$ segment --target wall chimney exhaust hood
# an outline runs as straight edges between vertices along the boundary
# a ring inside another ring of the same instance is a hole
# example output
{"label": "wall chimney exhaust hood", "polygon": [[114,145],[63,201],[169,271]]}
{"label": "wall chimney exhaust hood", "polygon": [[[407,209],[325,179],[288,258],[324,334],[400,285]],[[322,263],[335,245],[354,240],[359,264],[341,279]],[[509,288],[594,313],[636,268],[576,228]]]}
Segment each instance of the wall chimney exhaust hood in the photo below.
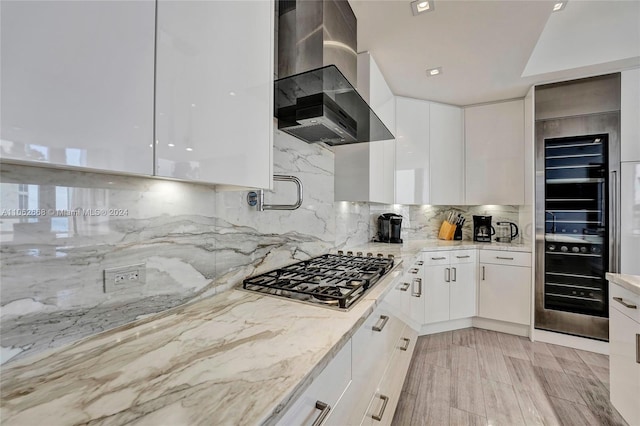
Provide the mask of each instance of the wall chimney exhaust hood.
{"label": "wall chimney exhaust hood", "polygon": [[277,42],[278,79],[275,83],[275,116],[278,120],[279,129],[309,143],[322,142],[332,145],[338,145],[394,139],[392,134],[367,104],[354,87],[357,83],[357,46],[356,42],[357,24],[355,16],[346,0],[278,0],[277,5],[278,27]]}

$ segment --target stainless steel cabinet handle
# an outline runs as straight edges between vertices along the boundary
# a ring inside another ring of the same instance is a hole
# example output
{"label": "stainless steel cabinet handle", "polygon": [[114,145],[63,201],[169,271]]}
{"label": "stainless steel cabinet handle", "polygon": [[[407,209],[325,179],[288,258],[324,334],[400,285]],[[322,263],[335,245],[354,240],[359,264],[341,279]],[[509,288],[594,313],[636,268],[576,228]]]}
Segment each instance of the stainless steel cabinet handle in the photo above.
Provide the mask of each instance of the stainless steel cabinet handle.
{"label": "stainless steel cabinet handle", "polygon": [[485,266],[482,266],[482,280],[485,280]]}
{"label": "stainless steel cabinet handle", "polygon": [[417,261],[415,264],[418,266],[421,266],[425,263],[422,261]]}
{"label": "stainless steel cabinet handle", "polygon": [[636,363],[639,363],[640,365],[640,334],[636,334]]}
{"label": "stainless steel cabinet handle", "polygon": [[514,260],[514,258],[512,257],[506,257],[496,256],[496,259],[509,260]]}
{"label": "stainless steel cabinet handle", "polygon": [[466,256],[456,256],[456,258],[461,259],[466,258],[470,258],[470,256],[468,255],[464,255]]}
{"label": "stainless steel cabinet handle", "polygon": [[433,257],[430,259],[435,260],[443,260],[447,258],[445,257]]}
{"label": "stainless steel cabinet handle", "polygon": [[445,271],[445,282],[450,282],[450,268],[445,268],[444,273]]}
{"label": "stainless steel cabinet handle", "polygon": [[408,271],[412,274],[417,274],[419,271],[419,269],[417,268],[412,268]]}
{"label": "stainless steel cabinet handle", "polygon": [[623,298],[619,297],[612,297],[614,298],[612,299],[621,304],[627,308],[632,309],[637,309],[637,306],[634,304],[629,304],[624,301]]}
{"label": "stainless steel cabinet handle", "polygon": [[400,350],[405,351],[407,351],[409,346],[410,346],[410,339],[408,338],[402,338],[403,341],[405,341],[405,345],[400,347]]}
{"label": "stainless steel cabinet handle", "polygon": [[322,425],[322,424],[328,415],[331,409],[331,408],[328,404],[318,400],[316,403],[315,408],[321,411],[317,418],[316,419],[313,423],[312,426],[318,426]]}
{"label": "stainless steel cabinet handle", "polygon": [[[609,240],[618,241],[619,235],[618,221],[619,211],[618,188],[618,178],[617,171],[611,171],[611,184],[610,193],[612,210],[610,216],[611,227],[610,234],[614,236]],[[609,268],[610,272],[619,272],[619,248],[617,243],[614,243],[611,248],[611,256],[612,264]]]}
{"label": "stainless steel cabinet handle", "polygon": [[400,291],[406,292],[410,286],[410,284],[406,282],[404,284],[403,282],[400,288],[399,287]]}
{"label": "stainless steel cabinet handle", "polygon": [[373,330],[379,332],[381,332],[384,328],[386,325],[389,319],[389,317],[385,315],[381,315],[379,321],[373,326]]}
{"label": "stainless steel cabinet handle", "polygon": [[457,278],[457,272],[456,267],[453,267],[451,268],[453,273],[452,281],[455,282],[456,282]]}
{"label": "stainless steel cabinet handle", "polygon": [[383,402],[382,406],[378,414],[376,415],[372,415],[372,418],[377,421],[381,421],[388,402],[389,401],[389,397],[381,394],[379,397]]}
{"label": "stainless steel cabinet handle", "polygon": [[[422,279],[420,278],[414,278],[412,282],[413,286],[414,284],[412,291],[412,296],[417,297],[421,297],[422,293]],[[416,292],[415,288],[415,284],[418,284],[418,288]]]}

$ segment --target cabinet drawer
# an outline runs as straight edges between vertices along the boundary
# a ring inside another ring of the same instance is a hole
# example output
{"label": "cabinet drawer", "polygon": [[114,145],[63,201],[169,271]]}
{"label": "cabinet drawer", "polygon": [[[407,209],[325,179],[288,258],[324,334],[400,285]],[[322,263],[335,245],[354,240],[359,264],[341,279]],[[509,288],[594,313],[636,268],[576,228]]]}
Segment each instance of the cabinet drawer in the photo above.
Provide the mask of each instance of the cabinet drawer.
{"label": "cabinet drawer", "polygon": [[375,392],[370,400],[369,405],[362,421],[362,425],[371,425],[375,426],[390,425],[394,415],[416,343],[418,335],[416,331],[407,326],[403,331],[400,338],[397,343],[392,357],[382,378]]}
{"label": "cabinet drawer", "polygon": [[425,266],[446,265],[450,264],[450,252],[446,251],[435,251],[431,252],[423,252],[422,256]]}
{"label": "cabinet drawer", "polygon": [[484,250],[480,250],[480,262],[483,263],[499,264],[506,265],[531,267],[531,253],[523,252],[514,252],[495,250]]}
{"label": "cabinet drawer", "polygon": [[323,408],[326,415],[330,415],[345,390],[351,384],[351,372],[352,343],[350,340],[338,353],[285,414],[277,424],[283,426],[295,424],[298,425],[310,425],[323,414]]}
{"label": "cabinet drawer", "polygon": [[616,284],[610,283],[609,288],[609,307],[617,310],[640,324],[640,296]]}
{"label": "cabinet drawer", "polygon": [[450,252],[450,261],[451,265],[458,264],[470,263],[474,263],[477,257],[476,250],[458,250]]}

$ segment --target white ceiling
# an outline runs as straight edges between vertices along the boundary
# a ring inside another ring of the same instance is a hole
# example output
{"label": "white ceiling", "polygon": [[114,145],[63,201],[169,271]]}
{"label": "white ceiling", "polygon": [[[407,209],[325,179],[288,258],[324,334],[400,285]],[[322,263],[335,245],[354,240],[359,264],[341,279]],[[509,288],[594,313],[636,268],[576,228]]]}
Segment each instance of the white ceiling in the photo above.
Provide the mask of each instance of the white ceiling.
{"label": "white ceiling", "polygon": [[[574,78],[614,71],[640,64],[638,56],[628,60],[586,64],[578,68],[553,70],[548,67],[540,72],[529,72],[527,77],[521,77],[541,35],[552,13],[553,1],[539,0],[529,1],[435,0],[435,10],[415,16],[411,15],[410,0],[349,0],[358,21],[358,51],[370,51],[394,94],[458,105],[466,105],[522,97],[533,84]],[[571,0],[563,11],[553,14],[568,19],[579,9],[584,13],[585,7],[571,6],[579,0]],[[637,20],[629,20],[627,8],[622,8],[611,20],[624,19],[637,27]],[[435,77],[426,77],[426,68],[442,67],[443,73]],[[561,36],[555,24],[554,35]],[[595,18],[594,27],[602,29]],[[609,4],[630,2],[605,1]],[[572,28],[566,27],[565,32],[570,33]],[[598,2],[580,2],[585,4]]]}

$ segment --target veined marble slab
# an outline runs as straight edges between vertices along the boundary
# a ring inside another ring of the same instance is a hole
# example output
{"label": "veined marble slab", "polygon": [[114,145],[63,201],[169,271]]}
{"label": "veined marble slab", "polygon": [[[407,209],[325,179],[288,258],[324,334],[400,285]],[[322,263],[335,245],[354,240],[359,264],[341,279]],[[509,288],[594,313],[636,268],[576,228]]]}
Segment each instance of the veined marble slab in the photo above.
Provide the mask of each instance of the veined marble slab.
{"label": "veined marble slab", "polygon": [[400,267],[374,286],[348,313],[236,290],[232,290],[81,341],[34,357],[27,361],[17,361],[3,371],[1,379],[1,403],[4,425],[50,424],[52,418],[62,424],[86,423],[112,425],[130,424],[145,425],[169,424],[173,425],[226,424],[232,425],[273,424],[322,370],[372,312],[401,273]]}
{"label": "veined marble slab", "polygon": [[640,276],[634,275],[624,274],[610,273],[606,273],[606,279],[611,282],[616,284],[640,296]]}

